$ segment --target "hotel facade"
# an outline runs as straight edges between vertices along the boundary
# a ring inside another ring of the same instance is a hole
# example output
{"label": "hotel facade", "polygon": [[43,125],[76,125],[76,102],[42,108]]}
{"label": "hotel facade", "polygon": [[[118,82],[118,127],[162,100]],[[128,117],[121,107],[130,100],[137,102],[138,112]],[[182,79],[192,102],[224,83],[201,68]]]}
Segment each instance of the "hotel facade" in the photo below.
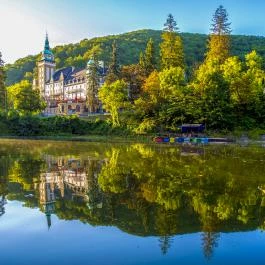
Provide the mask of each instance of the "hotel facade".
{"label": "hotel facade", "polygon": [[[48,34],[46,34],[44,49],[41,55],[41,59],[37,63],[37,80],[33,79],[33,87],[39,90],[41,97],[46,101],[47,105],[45,112],[47,114],[85,114],[91,112],[91,109],[87,102],[89,102],[88,97],[88,78],[91,67],[95,64],[94,60],[89,60],[85,69],[77,69],[71,66],[60,69],[56,69],[55,57],[49,46]],[[97,65],[98,73],[98,88],[102,86],[108,69],[104,66],[104,62],[99,61]],[[95,96],[98,101],[97,107],[94,112],[102,112],[102,106],[100,102],[97,98],[97,93],[93,96]]]}

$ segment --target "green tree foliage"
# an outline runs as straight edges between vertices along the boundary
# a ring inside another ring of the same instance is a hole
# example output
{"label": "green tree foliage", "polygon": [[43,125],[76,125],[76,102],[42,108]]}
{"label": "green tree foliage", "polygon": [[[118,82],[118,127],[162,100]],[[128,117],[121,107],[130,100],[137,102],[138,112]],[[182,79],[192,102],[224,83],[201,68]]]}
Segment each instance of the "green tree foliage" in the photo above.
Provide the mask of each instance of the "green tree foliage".
{"label": "green tree foliage", "polygon": [[147,46],[145,52],[146,70],[148,75],[156,69],[157,65],[155,54],[155,49],[154,42],[152,38],[150,38],[147,44]]}
{"label": "green tree foliage", "polygon": [[111,61],[109,65],[108,72],[108,74],[106,78],[106,82],[108,83],[112,83],[118,80],[120,76],[120,68],[118,60],[118,50],[116,41],[114,39],[112,46],[112,54]]}
{"label": "green tree foliage", "polygon": [[[80,55],[83,59],[78,62],[78,67],[85,67],[87,62],[90,58],[91,53],[89,52],[85,57],[84,54],[91,50],[94,46],[99,44],[102,49],[102,52],[99,59],[105,61],[107,65],[111,62],[112,46],[114,39],[119,45],[119,62],[121,66],[139,63],[139,53],[144,50],[149,39],[152,38],[154,42],[156,63],[160,62],[159,47],[161,40],[161,30],[140,30],[118,35],[82,40],[78,43],[59,46],[52,49],[55,57],[57,69],[67,66],[72,65],[72,60]],[[192,69],[203,61],[206,50],[205,44],[207,40],[207,36],[203,34],[179,33],[183,41],[183,45],[188,76],[192,75]],[[243,59],[246,53],[248,53],[255,49],[264,59],[265,57],[265,37],[251,36],[235,36],[231,36],[231,55],[238,56]],[[11,85],[25,79],[25,75],[28,71],[32,73],[39,55],[25,57],[18,60],[15,63],[6,65],[6,72],[7,76],[6,83],[7,86]],[[69,61],[65,62],[69,57],[73,58]]]}
{"label": "green tree foliage", "polygon": [[[167,18],[163,32],[159,31],[145,30],[120,35],[81,41],[79,44],[62,46],[54,48],[58,64],[64,64],[77,66],[83,66],[89,58],[94,58],[88,63],[87,80],[87,105],[90,112],[97,112],[100,106],[97,95],[99,89],[98,60],[106,60],[109,70],[105,84],[99,93],[105,107],[112,115],[113,125],[120,125],[122,121],[129,129],[140,133],[169,130],[176,131],[179,125],[183,123],[205,123],[209,129],[218,130],[222,129],[229,130],[239,127],[246,129],[257,127],[263,128],[265,119],[264,90],[265,83],[264,62],[265,52],[264,48],[265,38],[238,36],[230,36],[231,32],[228,14],[223,6],[219,6],[213,17],[208,43],[205,35],[184,33],[180,34],[176,22],[171,14]],[[123,120],[119,116],[119,112],[124,106],[127,96],[132,104],[132,110],[123,113]],[[27,80],[32,81],[33,75],[28,71],[23,74]],[[161,57],[161,67],[159,72],[157,65],[159,52]],[[119,53],[115,43],[119,41]],[[22,59],[18,65],[25,65]],[[125,83],[129,91],[125,93]],[[188,67],[184,67],[186,60]]]}
{"label": "green tree foliage", "polygon": [[183,94],[183,92],[185,85],[185,81],[184,70],[179,67],[171,67],[160,72],[154,71],[146,80],[143,86],[143,92],[140,98],[135,101],[135,107],[138,117],[142,117],[142,121],[139,126],[137,130],[140,132],[147,130],[153,129],[154,127],[162,125],[165,118],[163,115],[163,110],[167,107],[169,103],[173,98],[178,97]]}
{"label": "green tree foliage", "polygon": [[231,102],[233,106],[238,121],[242,124],[247,126],[251,125],[244,124],[248,120],[254,122],[255,120],[262,123],[262,117],[264,117],[264,111],[262,102],[264,97],[264,86],[263,81],[265,76],[265,72],[262,68],[262,58],[254,51],[245,56],[245,61],[240,61],[239,58],[235,57],[228,58],[222,66],[222,70],[224,78],[228,82],[230,90],[231,96]]}
{"label": "green tree foliage", "polygon": [[185,76],[184,69],[180,67],[172,67],[164,70],[159,73],[160,85],[161,89],[160,90],[161,96],[166,99],[168,99],[174,96],[177,96],[183,92],[182,89],[184,88],[185,82]]}
{"label": "green tree foliage", "polygon": [[144,72],[146,67],[145,64],[145,57],[143,52],[140,52],[139,59],[139,63],[138,63],[140,68],[142,72]]}
{"label": "green tree foliage", "polygon": [[105,109],[110,112],[112,120],[112,124],[115,126],[120,126],[119,111],[121,108],[125,108],[128,103],[128,93],[127,84],[122,80],[117,80],[117,81],[111,84],[105,84],[100,88],[99,93],[99,98],[102,102]]}
{"label": "green tree foliage", "polygon": [[223,6],[219,6],[215,12],[213,16],[211,31],[209,38],[208,46],[208,50],[206,56],[206,60],[215,60],[219,62],[219,63],[223,63],[229,56],[230,52],[230,36],[231,31],[230,27],[231,23],[228,22],[228,14],[226,10],[225,10]]}
{"label": "green tree foliage", "polygon": [[2,59],[2,55],[0,51],[0,110],[3,109],[1,110],[5,109],[6,105],[6,93],[5,82],[6,74],[5,76],[4,61]]}
{"label": "green tree foliage", "polygon": [[155,52],[154,43],[152,38],[150,38],[147,44],[145,51],[145,53],[140,52],[139,62],[139,66],[142,72],[142,75],[146,76],[146,77],[150,75],[156,68],[156,63]]}
{"label": "green tree foliage", "polygon": [[[100,44],[96,44],[94,45],[93,45],[91,49],[90,49],[84,54],[83,58],[87,61],[91,59],[98,60],[96,61],[100,60],[100,59],[102,55],[103,51]],[[79,54],[78,57],[81,57],[82,58]]]}
{"label": "green tree foliage", "polygon": [[167,20],[167,21],[164,26],[165,26],[164,31],[162,34],[162,42],[160,46],[161,64],[162,68],[179,67],[184,68],[184,56],[182,40],[179,34],[177,34],[178,32],[178,28],[176,22],[171,14],[169,14]]}
{"label": "green tree foliage", "polygon": [[45,109],[46,105],[41,99],[38,91],[37,90],[33,90],[31,85],[28,80],[24,80],[19,83],[16,84],[7,88],[8,94],[8,100],[9,108],[13,109],[26,114],[29,113],[36,113],[40,112]]}
{"label": "green tree foliage", "polygon": [[137,131],[141,132],[153,130],[156,125],[155,117],[163,100],[161,94],[160,82],[159,73],[158,71],[154,71],[154,72],[150,74],[148,78],[146,79],[144,84],[143,87],[143,92],[142,92],[140,97],[134,102],[136,114],[136,117],[138,117],[140,124],[138,128],[137,127]]}
{"label": "green tree foliage", "polygon": [[215,129],[226,129],[231,130],[233,126],[234,121],[233,112],[233,108],[231,104],[230,96],[230,92],[228,83],[224,80],[223,76],[218,71],[209,77],[209,81],[208,85],[205,89],[205,95],[204,93],[200,100],[201,108],[201,116],[202,122],[209,126],[210,128]]}
{"label": "green tree foliage", "polygon": [[86,78],[87,86],[86,103],[89,110],[92,113],[97,111],[99,107],[99,104],[97,96],[99,87],[99,78],[98,69],[99,67],[98,62],[95,58],[97,57],[92,57],[93,59],[92,59],[88,62],[87,69],[87,74]]}
{"label": "green tree foliage", "polygon": [[132,64],[134,65],[123,66],[121,70],[121,76],[124,81],[128,84],[128,92],[130,101],[132,101],[132,102],[139,97],[140,93],[142,92],[142,88],[144,81],[146,77],[142,68],[140,65],[141,64]]}

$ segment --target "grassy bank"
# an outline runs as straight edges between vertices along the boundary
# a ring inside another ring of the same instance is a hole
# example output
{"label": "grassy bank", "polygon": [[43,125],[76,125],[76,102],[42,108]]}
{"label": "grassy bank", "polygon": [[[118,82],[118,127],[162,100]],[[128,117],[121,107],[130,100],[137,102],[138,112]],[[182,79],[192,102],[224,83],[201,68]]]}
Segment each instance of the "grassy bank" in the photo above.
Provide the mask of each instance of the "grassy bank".
{"label": "grassy bank", "polygon": [[132,143],[136,142],[143,143],[153,143],[152,138],[152,136],[146,136],[132,135],[128,136],[102,135],[85,135],[81,136],[73,135],[65,135],[43,136],[24,136],[4,135],[0,135],[1,140],[2,139],[24,139],[43,140],[64,141],[69,141],[90,142],[98,142],[119,143]]}
{"label": "grassy bank", "polygon": [[[93,119],[81,119],[76,116],[65,116],[43,117],[31,115],[25,116],[21,116],[16,114],[8,115],[0,114],[0,137],[5,138],[16,138],[41,139],[60,140],[83,141],[106,142],[142,142],[151,143],[153,137],[158,133],[154,133],[143,135],[136,134],[125,126],[121,127],[113,127],[111,123],[107,120]],[[210,137],[226,137],[234,140],[238,140],[243,136],[245,136],[252,140],[261,140],[261,136],[265,134],[265,130],[257,128],[250,130],[245,130],[238,128],[233,131],[213,131],[209,130],[204,134]]]}

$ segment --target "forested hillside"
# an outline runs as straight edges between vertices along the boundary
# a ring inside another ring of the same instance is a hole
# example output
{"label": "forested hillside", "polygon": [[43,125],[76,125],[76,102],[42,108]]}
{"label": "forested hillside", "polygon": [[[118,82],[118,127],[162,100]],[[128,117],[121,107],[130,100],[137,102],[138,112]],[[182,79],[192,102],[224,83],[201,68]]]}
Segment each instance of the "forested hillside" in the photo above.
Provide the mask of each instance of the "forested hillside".
{"label": "forested hillside", "polygon": [[[159,45],[161,42],[161,31],[157,30],[140,30],[122,34],[90,39],[91,40],[85,39],[75,44],[71,44],[60,46],[56,46],[53,50],[56,60],[57,68],[68,66],[83,67],[85,66],[89,56],[89,52],[93,46],[99,44],[102,49],[101,59],[108,63],[110,60],[113,40],[116,40],[119,48],[119,60],[121,65],[128,65],[138,62],[140,52],[145,49],[147,41],[151,38],[154,40],[154,44],[156,51],[156,57],[159,58]],[[181,33],[184,49],[185,57],[188,73],[190,73],[190,70],[203,60],[206,51],[207,35],[201,34]],[[8,86],[18,82],[23,79],[32,80],[32,73],[35,66],[38,55],[34,55],[19,59],[13,64],[6,65],[7,73],[7,78],[6,83]],[[242,58],[252,50],[256,50],[258,54],[265,58],[265,37],[251,36],[234,36],[231,37],[232,43],[231,51],[232,55],[236,55]]]}

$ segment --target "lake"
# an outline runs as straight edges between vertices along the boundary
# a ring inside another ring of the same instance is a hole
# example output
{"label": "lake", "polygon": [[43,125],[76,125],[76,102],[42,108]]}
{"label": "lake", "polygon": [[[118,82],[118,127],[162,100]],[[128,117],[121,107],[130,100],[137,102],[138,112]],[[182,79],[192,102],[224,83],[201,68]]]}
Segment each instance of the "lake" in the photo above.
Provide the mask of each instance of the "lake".
{"label": "lake", "polygon": [[8,140],[0,139],[0,233],[1,265],[52,264],[95,264],[99,265],[178,264],[241,264],[265,264],[265,148],[261,146],[217,145],[196,146],[184,145],[111,144],[101,143],[18,140]]}

